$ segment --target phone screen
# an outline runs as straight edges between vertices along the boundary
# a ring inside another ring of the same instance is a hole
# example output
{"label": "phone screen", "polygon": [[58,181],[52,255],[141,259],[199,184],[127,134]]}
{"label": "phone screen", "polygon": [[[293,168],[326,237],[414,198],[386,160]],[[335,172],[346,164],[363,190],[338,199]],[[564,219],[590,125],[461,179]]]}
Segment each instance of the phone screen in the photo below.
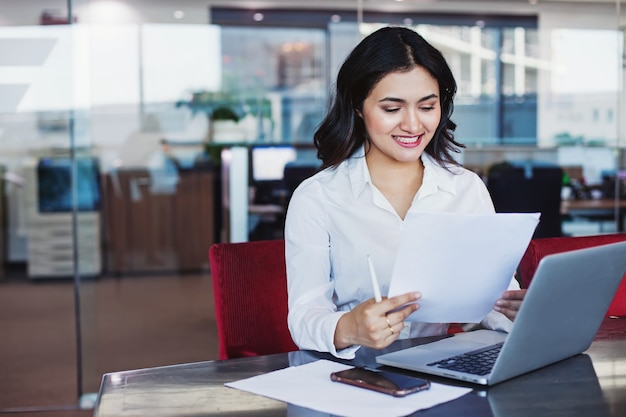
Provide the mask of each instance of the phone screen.
{"label": "phone screen", "polygon": [[396,396],[403,396],[430,388],[430,382],[424,379],[378,370],[368,369],[361,367],[355,367],[342,371],[337,372],[330,374],[333,381],[346,383],[352,385],[361,387]]}

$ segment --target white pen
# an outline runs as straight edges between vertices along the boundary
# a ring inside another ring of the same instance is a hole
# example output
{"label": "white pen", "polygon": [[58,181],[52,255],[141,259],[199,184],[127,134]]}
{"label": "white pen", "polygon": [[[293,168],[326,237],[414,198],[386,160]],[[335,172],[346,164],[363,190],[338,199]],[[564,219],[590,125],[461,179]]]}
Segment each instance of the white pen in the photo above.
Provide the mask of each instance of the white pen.
{"label": "white pen", "polygon": [[368,253],[367,257],[370,276],[374,293],[375,301],[378,302],[382,301],[382,299],[378,282],[377,278],[372,261]]}

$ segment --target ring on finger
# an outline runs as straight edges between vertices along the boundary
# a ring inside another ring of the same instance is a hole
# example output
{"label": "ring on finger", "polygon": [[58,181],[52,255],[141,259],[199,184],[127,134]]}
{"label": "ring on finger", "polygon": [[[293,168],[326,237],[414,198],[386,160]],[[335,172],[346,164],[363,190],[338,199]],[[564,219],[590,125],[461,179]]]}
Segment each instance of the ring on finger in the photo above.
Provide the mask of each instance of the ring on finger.
{"label": "ring on finger", "polygon": [[390,331],[392,335],[395,333],[395,332],[392,325],[389,320],[388,316],[386,316],[386,320]]}

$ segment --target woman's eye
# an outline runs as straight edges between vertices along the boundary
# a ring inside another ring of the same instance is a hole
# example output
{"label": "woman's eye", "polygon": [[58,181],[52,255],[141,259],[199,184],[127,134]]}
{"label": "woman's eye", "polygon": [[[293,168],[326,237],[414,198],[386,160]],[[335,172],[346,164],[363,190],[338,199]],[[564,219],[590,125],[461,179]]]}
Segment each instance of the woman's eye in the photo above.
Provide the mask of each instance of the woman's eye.
{"label": "woman's eye", "polygon": [[424,111],[429,111],[434,110],[435,107],[433,106],[424,106],[426,107],[421,107],[421,110]]}
{"label": "woman's eye", "polygon": [[384,111],[388,113],[394,113],[400,110],[399,108],[384,108]]}

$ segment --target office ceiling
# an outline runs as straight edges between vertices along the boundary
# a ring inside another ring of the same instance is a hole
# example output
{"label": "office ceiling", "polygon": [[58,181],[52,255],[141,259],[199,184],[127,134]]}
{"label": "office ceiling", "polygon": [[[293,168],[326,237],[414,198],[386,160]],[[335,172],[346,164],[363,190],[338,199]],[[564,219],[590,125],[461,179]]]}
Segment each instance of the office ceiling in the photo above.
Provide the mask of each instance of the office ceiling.
{"label": "office ceiling", "polygon": [[211,0],[212,4],[225,6],[229,3],[234,6],[253,7],[309,7],[322,8],[331,7],[352,8],[360,6],[370,9],[391,9],[401,10],[407,8],[415,9],[420,7],[431,10],[435,9],[448,10],[456,8],[466,8],[468,3],[476,6],[480,9],[492,7],[496,10],[501,11],[507,8],[531,8],[536,5],[545,6],[551,5],[556,6],[561,6],[569,4],[573,6],[594,5],[615,5],[619,3],[626,5],[626,0],[474,0],[470,1],[456,0],[317,0],[313,2],[298,0]]}
{"label": "office ceiling", "polygon": [[621,9],[626,7],[626,0],[470,0],[334,0],[318,0],[314,1],[292,0],[211,0],[212,6],[255,8],[305,8],[328,9],[357,9],[361,7],[365,10],[372,10],[392,12],[417,11],[439,13],[457,13],[462,10],[467,11],[469,7],[475,13],[483,13],[521,15],[537,15],[541,9],[566,9],[571,13],[577,13],[583,16],[591,8],[599,7],[605,9],[613,9],[619,4]]}
{"label": "office ceiling", "polygon": [[[361,3],[365,6],[379,6],[385,3],[399,5],[436,5],[457,4],[468,3],[468,1],[454,0],[353,0],[349,1],[325,0],[319,0],[314,3],[343,3],[341,4],[351,3],[353,6]],[[510,4],[513,5],[562,3],[593,4],[615,4],[618,2],[625,4],[626,0],[474,0],[470,3],[496,3],[500,5]],[[235,0],[234,3],[280,4],[295,6],[297,2],[299,6],[305,5],[296,0],[275,0],[257,1]]]}

